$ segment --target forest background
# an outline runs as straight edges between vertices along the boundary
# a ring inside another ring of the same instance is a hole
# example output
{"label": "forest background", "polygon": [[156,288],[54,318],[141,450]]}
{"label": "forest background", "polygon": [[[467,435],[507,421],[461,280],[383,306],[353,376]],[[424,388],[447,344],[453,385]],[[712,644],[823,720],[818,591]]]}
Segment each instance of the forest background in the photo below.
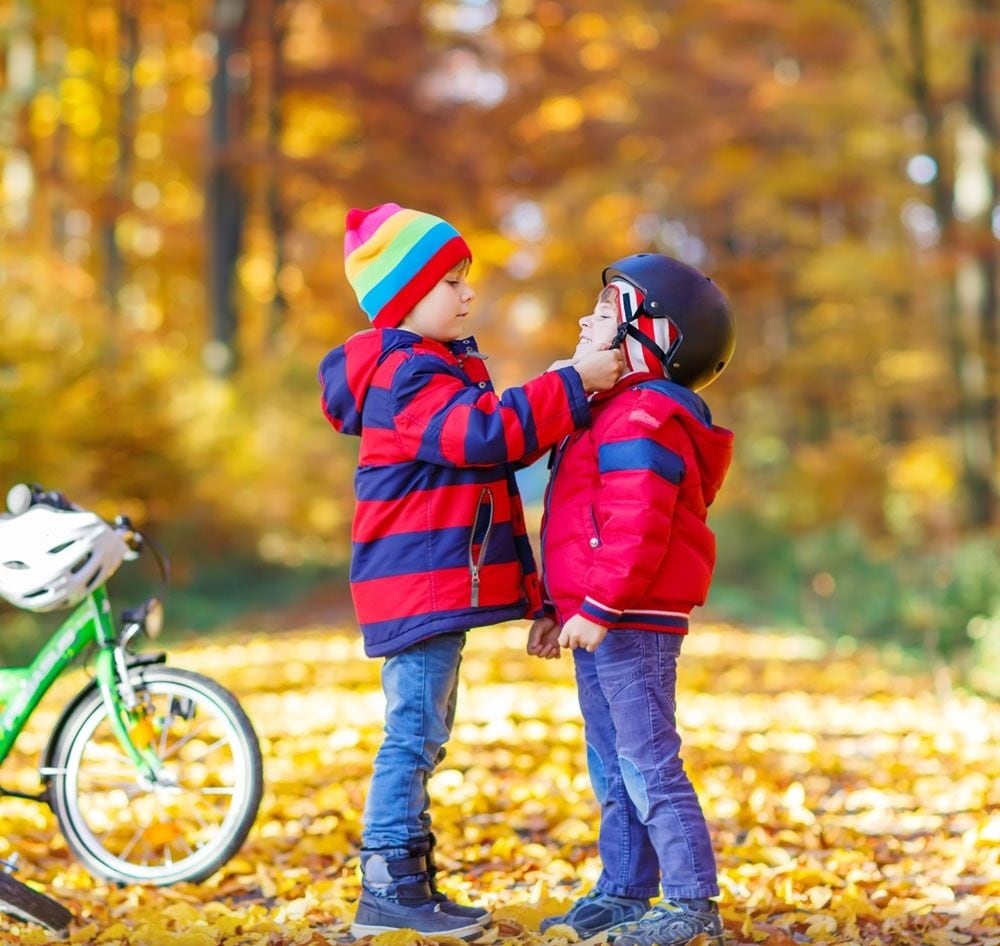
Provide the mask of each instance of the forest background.
{"label": "forest background", "polygon": [[[334,434],[321,414],[315,370],[324,352],[367,324],[342,273],[343,214],[390,199],[448,217],[474,247],[475,329],[499,388],[522,382],[571,350],[608,261],[638,251],[667,252],[708,272],[730,295],[738,323],[737,357],[707,395],[717,421],[738,432],[734,470],[713,514],[721,552],[711,612],[760,626],[803,626],[838,639],[842,653],[864,639],[933,656],[975,686],[1000,693],[998,254],[997,64],[1000,14],[993,0],[490,0],[35,0],[6,0],[0,8],[0,485],[37,480],[108,516],[125,511],[168,548],[175,565],[174,623],[196,630],[296,600],[344,600],[356,442]],[[39,617],[0,610],[0,655],[14,659],[37,640]],[[525,496],[537,504],[546,473],[541,467],[524,477]]]}

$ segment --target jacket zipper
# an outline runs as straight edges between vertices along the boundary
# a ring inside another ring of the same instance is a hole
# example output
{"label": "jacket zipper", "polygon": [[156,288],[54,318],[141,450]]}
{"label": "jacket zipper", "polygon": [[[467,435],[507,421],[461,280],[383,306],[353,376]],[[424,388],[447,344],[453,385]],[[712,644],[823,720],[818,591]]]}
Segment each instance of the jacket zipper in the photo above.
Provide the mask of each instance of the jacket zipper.
{"label": "jacket zipper", "polygon": [[592,548],[598,548],[601,544],[601,538],[595,511],[592,504],[589,508],[589,513],[591,521],[593,534],[589,543]]}
{"label": "jacket zipper", "polygon": [[[554,447],[550,455],[549,464],[550,475],[544,491],[542,504],[544,514],[543,521],[546,527],[541,529],[539,538],[540,544],[541,562],[545,562],[545,544],[548,521],[550,495],[555,476],[565,448],[572,435],[566,435],[559,444]],[[539,576],[543,582],[543,597],[546,590],[544,584],[544,574],[540,572]]]}
{"label": "jacket zipper", "polygon": [[[480,494],[470,535],[468,551],[469,565],[471,577],[471,607],[478,607],[480,594],[480,570],[484,563],[493,524],[494,512],[494,502],[492,492],[485,486]],[[479,514],[483,507],[485,499],[489,512],[485,531],[480,547],[478,558],[474,560],[473,553],[477,528],[479,520]]]}

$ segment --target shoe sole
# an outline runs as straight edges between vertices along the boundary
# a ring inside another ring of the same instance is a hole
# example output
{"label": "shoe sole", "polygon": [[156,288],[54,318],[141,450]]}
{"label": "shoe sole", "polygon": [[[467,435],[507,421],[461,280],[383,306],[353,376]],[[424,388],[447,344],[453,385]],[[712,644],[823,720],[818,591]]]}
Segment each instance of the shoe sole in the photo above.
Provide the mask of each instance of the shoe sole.
{"label": "shoe sole", "polygon": [[[707,935],[705,942],[705,946],[727,946],[727,939],[725,933],[718,935]],[[630,934],[624,933],[620,933],[613,937],[608,937],[608,942],[609,946],[621,938]],[[698,934],[693,938],[698,939],[696,937],[704,934]]]}
{"label": "shoe sole", "polygon": [[[484,930],[483,926],[478,923],[474,922],[469,925],[451,929],[421,930],[414,927],[405,927],[407,929],[414,929],[418,934],[429,937],[442,936],[450,936],[465,939],[480,935]],[[382,933],[396,931],[404,927],[362,924],[353,923],[350,929],[351,934],[357,939]]]}

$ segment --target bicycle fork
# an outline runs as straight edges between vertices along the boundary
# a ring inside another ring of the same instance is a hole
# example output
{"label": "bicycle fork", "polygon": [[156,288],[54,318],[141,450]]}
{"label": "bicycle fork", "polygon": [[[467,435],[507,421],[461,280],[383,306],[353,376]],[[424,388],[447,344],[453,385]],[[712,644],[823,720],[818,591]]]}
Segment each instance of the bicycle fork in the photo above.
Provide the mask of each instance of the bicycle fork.
{"label": "bicycle fork", "polygon": [[[132,684],[129,670],[137,663],[120,644],[110,648],[102,648],[97,657],[97,680],[113,732],[122,749],[136,768],[139,782],[147,788],[158,786],[171,787],[175,780],[170,776],[153,747],[155,735],[153,722],[148,714],[145,700]],[[156,655],[155,662],[163,659]]]}

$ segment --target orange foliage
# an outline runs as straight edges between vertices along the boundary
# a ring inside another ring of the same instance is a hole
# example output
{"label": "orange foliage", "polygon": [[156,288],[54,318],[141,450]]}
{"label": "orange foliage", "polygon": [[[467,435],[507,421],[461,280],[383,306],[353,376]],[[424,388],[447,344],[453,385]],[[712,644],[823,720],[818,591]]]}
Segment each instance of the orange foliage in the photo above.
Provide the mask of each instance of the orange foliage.
{"label": "orange foliage", "polygon": [[[928,679],[896,676],[866,651],[847,660],[809,640],[700,624],[685,642],[678,707],[689,771],[707,812],[719,859],[722,911],[732,946],[939,944],[995,946],[1000,942],[1000,776],[998,704],[957,694],[937,698]],[[23,875],[76,912],[69,942],[129,946],[313,946],[345,942],[358,890],[357,859],[361,810],[372,757],[381,737],[382,699],[378,684],[379,662],[363,658],[356,634],[315,629],[269,637],[251,636],[177,649],[171,660],[214,675],[239,694],[260,732],[265,758],[266,789],[258,822],[244,850],[206,883],[165,889],[108,886],[91,878],[70,858],[51,818],[37,806],[11,798],[0,801],[0,856],[21,852]],[[595,846],[597,808],[586,777],[580,719],[569,660],[543,662],[523,655],[524,627],[474,630],[467,645],[454,739],[431,787],[444,889],[461,900],[479,901],[493,910],[495,924],[479,941],[482,946],[565,946],[576,938],[563,926],[538,934],[538,923],[595,882],[600,869]],[[31,788],[35,752],[75,683],[68,680],[43,706],[4,772],[6,783]],[[0,919],[0,942],[36,946],[54,941],[50,933]],[[376,937],[366,946],[431,946],[428,939],[403,931]]]}

